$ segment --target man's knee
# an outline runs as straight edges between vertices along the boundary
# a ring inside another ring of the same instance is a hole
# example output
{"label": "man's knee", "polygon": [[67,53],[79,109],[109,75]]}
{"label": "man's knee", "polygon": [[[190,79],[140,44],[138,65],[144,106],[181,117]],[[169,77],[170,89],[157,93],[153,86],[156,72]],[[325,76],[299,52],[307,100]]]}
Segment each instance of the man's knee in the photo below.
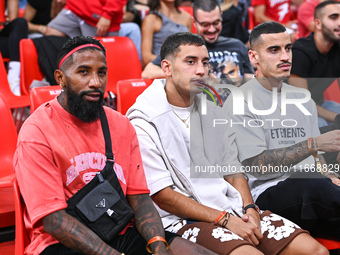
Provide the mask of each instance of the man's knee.
{"label": "man's knee", "polygon": [[262,252],[258,250],[254,247],[250,245],[243,245],[233,250],[229,255],[263,255],[263,253]]}
{"label": "man's knee", "polygon": [[17,18],[12,21],[14,23],[12,24],[16,24],[13,26],[19,30],[28,29],[27,20],[23,18]]}
{"label": "man's knee", "polygon": [[281,255],[295,254],[306,255],[329,255],[329,251],[312,237],[308,234],[306,233],[302,233],[294,238],[291,242],[281,253]]}

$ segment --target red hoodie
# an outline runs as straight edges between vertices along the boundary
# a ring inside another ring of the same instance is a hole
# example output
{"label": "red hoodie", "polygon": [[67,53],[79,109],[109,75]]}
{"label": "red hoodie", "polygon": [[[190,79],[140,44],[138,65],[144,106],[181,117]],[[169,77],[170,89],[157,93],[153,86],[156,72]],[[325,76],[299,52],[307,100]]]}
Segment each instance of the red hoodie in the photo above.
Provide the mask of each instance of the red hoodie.
{"label": "red hoodie", "polygon": [[109,31],[118,31],[120,28],[120,24],[123,20],[123,6],[126,4],[127,0],[67,0],[65,8],[71,11],[76,15],[82,19],[87,23],[95,27],[98,22],[100,17],[103,17],[111,20],[111,25]]}

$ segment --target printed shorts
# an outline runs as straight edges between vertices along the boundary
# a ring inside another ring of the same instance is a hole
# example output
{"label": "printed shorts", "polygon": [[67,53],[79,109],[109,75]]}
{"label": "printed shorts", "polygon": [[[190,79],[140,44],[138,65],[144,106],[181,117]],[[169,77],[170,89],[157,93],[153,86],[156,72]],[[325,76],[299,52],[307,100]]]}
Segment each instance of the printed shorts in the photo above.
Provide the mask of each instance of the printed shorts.
{"label": "printed shorts", "polygon": [[[235,249],[243,245],[254,245],[243,239],[231,231],[213,223],[199,222],[191,223],[187,224],[185,220],[183,220],[168,228],[165,230],[176,232],[184,238],[190,241],[197,243],[218,254],[223,255],[229,254],[231,252]],[[308,231],[303,230],[296,224],[282,217],[268,211],[264,211],[261,215],[261,229],[263,236],[263,240],[256,248],[265,254],[269,254],[273,255],[278,254],[298,235],[302,233],[308,233]]]}

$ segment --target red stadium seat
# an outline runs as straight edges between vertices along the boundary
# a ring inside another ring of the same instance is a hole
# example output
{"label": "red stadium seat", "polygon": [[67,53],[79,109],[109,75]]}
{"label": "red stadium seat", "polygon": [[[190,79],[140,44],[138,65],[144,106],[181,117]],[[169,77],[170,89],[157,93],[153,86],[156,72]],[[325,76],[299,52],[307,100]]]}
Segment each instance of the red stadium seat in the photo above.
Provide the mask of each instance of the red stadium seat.
{"label": "red stadium seat", "polygon": [[29,89],[31,84],[33,80],[37,80],[40,81],[44,78],[44,74],[41,72],[38,61],[38,56],[36,48],[32,40],[30,39],[22,39],[20,42],[20,52],[21,70],[20,77],[21,87],[21,91],[22,95],[29,95]]}
{"label": "red stadium seat", "polygon": [[[10,109],[14,109],[15,111],[14,117],[17,128],[17,130],[19,130],[24,119],[25,118],[24,113],[24,107],[26,107],[30,105],[30,99],[28,95],[17,96],[13,94],[10,88],[10,86],[7,79],[7,74],[3,61],[3,59],[0,52],[0,94],[6,101],[6,102]],[[12,120],[13,122],[13,117]]]}
{"label": "red stadium seat", "polygon": [[14,225],[14,209],[13,188],[13,184],[15,177],[13,166],[13,157],[15,152],[17,140],[17,132],[16,128],[14,124],[13,117],[10,109],[7,103],[4,98],[0,94],[0,114],[1,118],[0,133],[0,141],[1,139],[0,148],[0,205],[0,228]]}
{"label": "red stadium seat", "polygon": [[119,80],[130,79],[136,79],[141,78],[142,68],[139,58],[137,50],[133,42],[130,38],[126,37],[120,37],[104,37],[98,38],[107,50],[106,55],[108,70],[108,80],[106,90],[108,92],[112,92],[117,95],[117,83]]}
{"label": "red stadium seat", "polygon": [[6,7],[5,0],[1,0],[0,3],[0,27],[1,29],[3,25],[6,21]]}
{"label": "red stadium seat", "polygon": [[194,33],[198,33],[197,32],[196,28],[194,24],[193,7],[191,6],[179,6],[178,8],[181,10],[188,12],[192,17],[192,31],[190,32]]}
{"label": "red stadium seat", "polygon": [[24,220],[23,216],[24,212],[24,202],[21,196],[18,184],[16,180],[15,180],[14,185],[14,189],[15,211],[15,255],[23,255],[25,247],[29,244],[30,240],[24,224]]}
{"label": "red stadium seat", "polygon": [[324,99],[327,100],[334,101],[340,103],[340,88],[339,84],[338,79],[334,79],[336,80],[324,91]]}
{"label": "red stadium seat", "polygon": [[127,111],[134,103],[136,99],[153,81],[153,79],[130,79],[128,80],[123,80],[119,81],[117,85],[118,89],[117,98],[117,111],[125,115]]}
{"label": "red stadium seat", "polygon": [[49,101],[53,99],[61,93],[61,87],[58,85],[52,85],[54,86],[50,86],[36,87],[32,89],[30,94],[31,104],[31,113],[33,113],[38,107],[44,103]]}
{"label": "red stadium seat", "polygon": [[254,7],[250,6],[248,8],[248,18],[249,16],[248,30],[252,30],[254,28],[255,24],[254,11]]}
{"label": "red stadium seat", "polygon": [[340,249],[340,241],[331,240],[327,239],[317,238],[315,239],[329,250],[331,250]]}

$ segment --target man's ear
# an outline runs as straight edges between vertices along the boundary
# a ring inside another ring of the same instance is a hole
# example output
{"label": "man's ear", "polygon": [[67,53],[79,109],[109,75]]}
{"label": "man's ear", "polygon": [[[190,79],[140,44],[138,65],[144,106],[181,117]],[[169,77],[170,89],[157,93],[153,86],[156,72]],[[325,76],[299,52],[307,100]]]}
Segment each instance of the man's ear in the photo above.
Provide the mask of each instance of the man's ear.
{"label": "man's ear", "polygon": [[315,19],[314,22],[315,32],[317,30],[321,30],[322,28],[321,20],[319,19]]}
{"label": "man's ear", "polygon": [[257,52],[253,50],[249,50],[249,51],[248,53],[250,62],[255,66],[257,65],[258,61],[258,54]]}
{"label": "man's ear", "polygon": [[56,81],[62,88],[66,85],[64,81],[64,76],[63,72],[59,69],[57,69],[56,71],[55,69],[54,76],[54,77]]}
{"label": "man's ear", "polygon": [[172,63],[172,62],[166,59],[164,59],[163,61],[162,59],[161,66],[163,71],[166,77],[167,76],[171,76],[172,72],[172,67],[171,69]]}

